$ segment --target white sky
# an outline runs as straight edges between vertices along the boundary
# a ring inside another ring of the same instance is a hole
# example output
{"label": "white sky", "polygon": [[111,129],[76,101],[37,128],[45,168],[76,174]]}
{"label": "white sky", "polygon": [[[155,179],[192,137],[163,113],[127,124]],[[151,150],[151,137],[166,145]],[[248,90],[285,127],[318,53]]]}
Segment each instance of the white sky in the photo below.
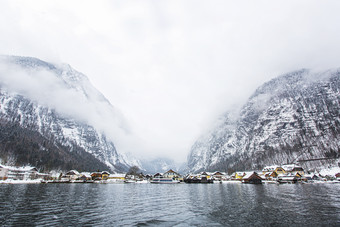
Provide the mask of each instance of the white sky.
{"label": "white sky", "polygon": [[64,62],[88,76],[95,87],[105,95],[114,106],[121,110],[130,126],[132,137],[137,138],[119,145],[118,151],[129,152],[141,157],[156,156],[171,157],[178,161],[184,161],[193,143],[221,114],[234,106],[244,102],[255,89],[264,82],[280,74],[302,68],[322,69],[340,67],[340,1],[316,0],[254,1],[206,1],[194,0],[120,1],[48,0],[0,0],[0,54],[30,56],[53,62]]}

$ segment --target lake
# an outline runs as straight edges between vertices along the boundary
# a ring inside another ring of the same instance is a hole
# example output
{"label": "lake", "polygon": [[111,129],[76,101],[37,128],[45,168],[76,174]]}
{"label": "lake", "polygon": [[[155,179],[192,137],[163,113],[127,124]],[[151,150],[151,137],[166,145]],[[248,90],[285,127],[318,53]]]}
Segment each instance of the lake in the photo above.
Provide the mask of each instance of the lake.
{"label": "lake", "polygon": [[181,184],[169,185],[147,184],[31,184],[9,185],[1,184],[0,189],[0,226],[7,226],[112,226],[301,226],[340,225],[340,184],[303,184],[271,185],[223,184]]}

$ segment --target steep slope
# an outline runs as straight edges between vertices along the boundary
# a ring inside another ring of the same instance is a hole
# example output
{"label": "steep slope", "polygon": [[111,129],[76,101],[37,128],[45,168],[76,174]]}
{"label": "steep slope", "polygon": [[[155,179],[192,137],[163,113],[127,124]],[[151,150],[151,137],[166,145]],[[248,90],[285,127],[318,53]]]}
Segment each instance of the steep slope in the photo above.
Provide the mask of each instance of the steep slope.
{"label": "steep slope", "polygon": [[307,70],[300,70],[279,77],[270,81],[257,89],[242,108],[238,117],[232,120],[228,118],[217,128],[200,139],[194,144],[188,157],[189,168],[193,171],[222,169],[226,170],[259,169],[265,165],[298,162],[306,168],[312,168],[322,165],[335,164],[340,156],[340,92],[340,70],[334,70],[318,73],[314,73]]}
{"label": "steep slope", "polygon": [[[97,91],[90,83],[86,76],[74,70],[69,65],[54,65],[35,58],[2,56],[0,60],[0,119],[4,125],[15,125],[16,128],[21,127],[23,131],[32,131],[31,135],[38,133],[42,136],[39,140],[32,139],[41,150],[45,150],[47,155],[53,150],[72,157],[77,152],[94,164],[93,156],[99,162],[93,166],[87,166],[87,169],[96,170],[100,167],[108,167],[113,171],[122,171],[128,169],[129,163],[117,152],[112,140],[108,138],[110,132],[105,128],[105,124],[120,124],[122,118],[102,94]],[[12,147],[5,146],[2,141],[0,148],[0,153],[4,160],[9,148],[12,156],[16,157],[18,164],[26,164],[25,162],[35,165],[31,160],[23,158],[23,153]],[[43,162],[35,161],[43,167],[52,168],[65,168],[67,161],[83,166],[80,162],[87,163],[77,156],[74,160],[54,160],[49,162],[48,167]],[[54,145],[49,147],[43,145],[48,143]],[[78,166],[74,164],[66,168]],[[30,139],[25,132],[25,138]],[[85,152],[91,155],[84,155]]]}

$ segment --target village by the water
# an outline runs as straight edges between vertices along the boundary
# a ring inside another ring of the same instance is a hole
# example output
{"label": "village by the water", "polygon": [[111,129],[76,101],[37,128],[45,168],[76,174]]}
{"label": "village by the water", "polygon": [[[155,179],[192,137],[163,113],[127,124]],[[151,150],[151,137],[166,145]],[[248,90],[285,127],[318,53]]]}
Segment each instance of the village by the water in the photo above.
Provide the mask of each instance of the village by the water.
{"label": "village by the water", "polygon": [[293,163],[288,165],[281,165],[265,166],[262,170],[254,171],[240,171],[229,174],[221,171],[211,172],[204,171],[199,173],[195,173],[181,174],[171,169],[163,173],[144,174],[137,168],[126,173],[111,173],[107,171],[87,172],[79,172],[76,170],[70,170],[66,172],[58,171],[52,171],[48,173],[39,172],[37,168],[29,166],[23,167],[0,165],[0,183],[5,184],[38,183],[98,183],[102,184],[143,183],[166,184],[189,183],[199,183],[203,184],[214,183],[234,183],[257,184],[269,184],[322,183],[340,183],[340,167],[335,167],[331,169],[315,172],[310,172],[305,170],[300,166]]}

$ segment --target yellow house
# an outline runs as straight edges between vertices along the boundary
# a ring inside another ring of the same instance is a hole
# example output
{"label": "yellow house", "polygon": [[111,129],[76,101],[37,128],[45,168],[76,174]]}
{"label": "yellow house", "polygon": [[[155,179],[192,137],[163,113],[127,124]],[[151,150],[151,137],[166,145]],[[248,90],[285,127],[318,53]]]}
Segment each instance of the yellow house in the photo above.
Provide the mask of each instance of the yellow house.
{"label": "yellow house", "polygon": [[108,179],[125,180],[125,174],[110,174],[110,176],[108,176]]}
{"label": "yellow house", "polygon": [[304,170],[302,167],[294,164],[289,164],[291,165],[285,165],[282,167],[286,170],[287,174],[289,171],[289,173],[293,173],[295,175],[297,173],[298,173],[302,176],[304,176],[305,175]]}
{"label": "yellow house", "polygon": [[242,180],[243,176],[244,178],[245,173],[243,172],[235,172],[235,179]]}
{"label": "yellow house", "polygon": [[282,174],[286,174],[286,173],[285,169],[281,167],[277,167],[274,171],[277,175]]}
{"label": "yellow house", "polygon": [[105,171],[104,170],[101,174],[102,180],[107,180],[110,174],[109,172]]}
{"label": "yellow house", "polygon": [[264,174],[271,173],[276,170],[277,167],[280,167],[277,165],[274,165],[270,166],[266,166],[262,169],[262,173]]}

